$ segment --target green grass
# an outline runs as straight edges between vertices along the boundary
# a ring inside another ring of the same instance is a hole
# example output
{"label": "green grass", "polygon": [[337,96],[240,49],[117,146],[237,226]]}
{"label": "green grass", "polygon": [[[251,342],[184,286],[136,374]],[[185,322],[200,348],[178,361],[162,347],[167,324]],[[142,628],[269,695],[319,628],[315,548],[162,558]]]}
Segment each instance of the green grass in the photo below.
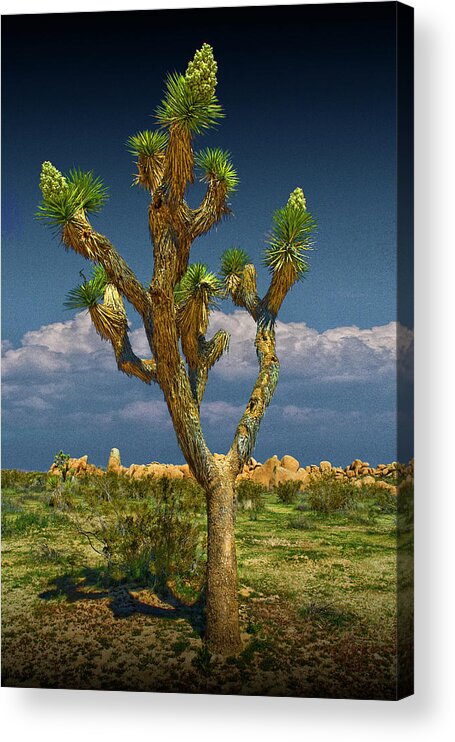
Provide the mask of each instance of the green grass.
{"label": "green grass", "polygon": [[[240,614],[244,650],[236,657],[225,660],[207,652],[202,640],[204,618],[201,605],[194,603],[194,590],[183,581],[176,585],[180,599],[175,601],[154,593],[151,585],[115,580],[106,573],[106,564],[72,526],[69,512],[49,507],[50,494],[38,477],[19,480],[16,489],[10,477],[3,495],[3,671],[5,684],[49,687],[116,688],[128,689],[287,695],[393,698],[395,685],[394,666],[396,623],[396,518],[393,513],[381,512],[365,524],[346,512],[320,513],[278,501],[277,493],[266,494],[254,520],[248,510],[237,509],[237,542]],[[145,497],[139,485],[133,497]],[[410,537],[403,542],[410,549]]]}

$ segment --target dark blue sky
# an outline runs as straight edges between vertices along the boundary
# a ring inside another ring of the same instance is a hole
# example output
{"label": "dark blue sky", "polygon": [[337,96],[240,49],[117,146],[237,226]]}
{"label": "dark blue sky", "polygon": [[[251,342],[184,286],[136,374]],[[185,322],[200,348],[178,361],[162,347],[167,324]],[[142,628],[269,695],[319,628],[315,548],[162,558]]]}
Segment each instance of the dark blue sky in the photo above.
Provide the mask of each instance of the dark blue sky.
{"label": "dark blue sky", "polygon": [[[133,164],[123,144],[130,133],[153,126],[153,111],[160,100],[167,71],[183,70],[203,41],[212,44],[219,67],[218,96],[227,114],[221,125],[195,144],[229,148],[242,182],[231,200],[234,216],[194,246],[193,259],[202,259],[216,270],[222,249],[239,244],[259,264],[272,213],[298,184],[304,188],[309,208],[318,221],[317,247],[310,256],[311,270],[304,283],[295,287],[284,304],[280,319],[285,323],[304,323],[322,336],[320,346],[326,349],[324,331],[354,325],[362,331],[396,321],[396,279],[395,2],[353,5],[297,6],[4,17],[3,23],[3,338],[11,343],[9,353],[24,346],[23,333],[72,318],[61,306],[67,291],[77,283],[84,259],[66,251],[33,216],[40,196],[37,184],[42,160],[50,159],[62,172],[75,165],[96,171],[110,188],[110,200],[94,226],[106,233],[144,282],[151,277],[152,261],[146,220],[147,196],[131,187]],[[272,411],[257,445],[261,456],[288,451],[317,460],[329,456],[343,463],[357,455],[393,459],[396,448],[393,421],[395,398],[394,374],[381,368],[366,380],[326,381],[317,373],[310,383],[305,370],[288,372],[283,356],[282,390],[276,399],[277,406],[286,407],[284,393],[300,408],[336,413],[338,423],[305,436],[305,426],[288,426],[284,415],[278,440]],[[118,445],[129,460],[176,459],[179,455],[171,430],[158,439],[151,431],[140,446],[131,437],[131,425],[115,423],[115,440],[110,426],[87,435],[84,426],[65,425],[77,408],[66,409],[70,392],[46,396],[47,417],[31,411],[27,427],[16,414],[20,392],[15,359],[6,381],[12,386],[5,407],[3,466],[46,467],[57,448],[63,447],[103,464],[110,445]],[[222,398],[236,406],[246,400],[252,376],[235,382],[218,373],[209,387],[206,400],[215,404]],[[113,398],[128,394],[127,404],[159,398],[161,394],[109,370]],[[83,372],[72,380],[81,398],[95,396],[101,415],[112,399],[103,393],[106,376],[88,393]],[[388,422],[364,427],[350,420],[348,436],[342,422],[346,411],[357,410],[366,420],[389,414]],[[24,363],[21,383],[41,389],[43,379]],[[220,450],[229,444],[229,435],[208,429],[209,442]],[[260,289],[267,286],[267,271],[261,269]],[[357,364],[353,348],[348,363]],[[139,327],[137,317],[131,316],[133,328]],[[201,195],[197,187],[189,202]],[[44,360],[40,374],[47,373]]]}

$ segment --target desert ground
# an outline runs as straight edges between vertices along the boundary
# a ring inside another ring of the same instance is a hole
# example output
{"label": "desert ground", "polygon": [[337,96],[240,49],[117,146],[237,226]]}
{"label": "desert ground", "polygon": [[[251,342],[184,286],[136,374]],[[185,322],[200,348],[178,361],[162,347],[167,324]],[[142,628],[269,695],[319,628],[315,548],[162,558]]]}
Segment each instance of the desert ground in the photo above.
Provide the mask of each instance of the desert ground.
{"label": "desert ground", "polygon": [[[4,686],[287,696],[394,699],[397,693],[397,574],[403,594],[412,589],[411,515],[405,512],[398,560],[396,495],[369,483],[357,489],[355,499],[342,503],[330,500],[334,479],[327,480],[321,508],[321,484],[315,491],[276,487],[261,490],[259,483],[239,497],[237,517],[237,545],[243,650],[237,656],[225,658],[211,654],[204,645],[203,558],[198,551],[198,567],[184,576],[169,571],[165,588],[153,576],[153,567],[126,570],[132,555],[107,566],[105,554],[94,539],[100,537],[87,494],[96,497],[101,477],[88,477],[88,484],[61,483],[48,474],[3,471],[2,516],[3,589],[2,610],[2,681]],[[131,496],[132,508],[143,507],[146,490],[127,491],[123,503]],[[202,534],[204,530],[204,508],[199,503],[190,515]],[[404,630],[402,652],[410,652]],[[106,509],[95,517],[107,519]]]}

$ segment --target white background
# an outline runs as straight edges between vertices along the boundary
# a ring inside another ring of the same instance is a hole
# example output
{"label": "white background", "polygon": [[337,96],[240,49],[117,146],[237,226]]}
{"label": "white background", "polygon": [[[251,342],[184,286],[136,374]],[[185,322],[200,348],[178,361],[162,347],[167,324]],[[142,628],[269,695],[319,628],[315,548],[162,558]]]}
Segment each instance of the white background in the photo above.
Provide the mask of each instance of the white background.
{"label": "white background", "polygon": [[[72,691],[0,689],[1,727],[5,740],[42,742],[102,739],[169,740],[179,738],[184,742],[212,740],[307,740],[345,742],[388,740],[454,740],[454,658],[455,611],[454,590],[455,492],[453,471],[454,367],[455,220],[454,155],[455,123],[454,109],[455,35],[453,0],[414,0],[416,56],[416,173],[416,435],[416,696],[397,703],[325,700],[222,697]],[[126,2],[110,0],[67,2],[9,2],[0,0],[1,14],[101,10],[121,10],[184,7],[283,4],[279,2]]]}

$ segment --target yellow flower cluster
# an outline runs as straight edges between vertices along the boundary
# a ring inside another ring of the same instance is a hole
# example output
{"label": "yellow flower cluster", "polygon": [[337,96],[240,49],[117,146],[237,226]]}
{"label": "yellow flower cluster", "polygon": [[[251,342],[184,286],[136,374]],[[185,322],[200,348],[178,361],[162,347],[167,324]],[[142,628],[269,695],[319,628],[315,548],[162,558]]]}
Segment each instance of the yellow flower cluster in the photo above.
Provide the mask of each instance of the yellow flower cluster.
{"label": "yellow flower cluster", "polygon": [[49,161],[45,161],[42,166],[39,185],[43,194],[44,199],[48,199],[57,196],[67,188],[67,181],[60,171],[52,165]]}
{"label": "yellow flower cluster", "polygon": [[288,201],[288,205],[294,208],[306,210],[306,200],[302,189],[298,187],[290,194]]}
{"label": "yellow flower cluster", "polygon": [[193,60],[189,62],[185,75],[185,79],[188,87],[197,97],[204,101],[208,101],[213,97],[217,82],[216,74],[217,70],[217,64],[213,55],[213,49],[209,44],[204,43],[201,49],[196,51],[195,55]]}

